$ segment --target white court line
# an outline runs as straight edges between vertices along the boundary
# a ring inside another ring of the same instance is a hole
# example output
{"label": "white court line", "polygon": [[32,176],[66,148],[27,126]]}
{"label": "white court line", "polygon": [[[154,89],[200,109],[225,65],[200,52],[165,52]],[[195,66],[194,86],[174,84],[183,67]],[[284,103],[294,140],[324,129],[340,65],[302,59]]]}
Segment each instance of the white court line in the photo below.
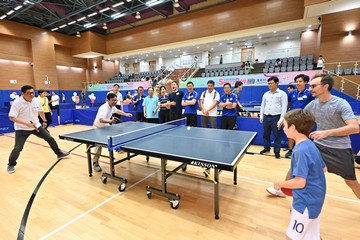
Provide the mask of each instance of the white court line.
{"label": "white court line", "polygon": [[[40,240],[42,240],[46,239],[65,228],[78,220],[82,218],[93,211],[110,201],[118,196],[119,196],[126,192],[119,192],[106,200],[100,203],[94,207],[85,212],[72,220],[68,222],[56,229],[44,236],[45,237],[40,238]],[[142,179],[132,185],[127,188],[127,191],[131,189],[133,187],[137,185],[148,178],[154,175],[160,171],[160,169],[158,169],[158,170]]]}
{"label": "white court line", "polygon": [[[360,200],[356,200],[343,197],[329,194],[326,194],[326,196],[332,198],[355,203],[359,203],[360,205]],[[266,181],[254,178],[243,176],[239,176],[238,174],[238,178],[240,178],[248,180],[257,182],[266,184],[273,185],[273,182]],[[225,172],[225,174],[233,176],[233,174],[229,172]]]}

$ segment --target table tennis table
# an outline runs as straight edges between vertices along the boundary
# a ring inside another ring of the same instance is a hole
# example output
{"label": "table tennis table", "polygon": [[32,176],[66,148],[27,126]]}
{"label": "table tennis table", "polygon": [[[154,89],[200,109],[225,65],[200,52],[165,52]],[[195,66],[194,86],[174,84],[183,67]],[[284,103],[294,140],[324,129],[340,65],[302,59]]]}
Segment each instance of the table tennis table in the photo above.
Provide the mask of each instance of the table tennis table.
{"label": "table tennis table", "polygon": [[[120,181],[119,191],[125,191],[127,180],[115,174],[115,165],[132,158],[137,155],[145,155],[147,160],[152,157],[161,159],[161,188],[155,188],[147,185],[146,192],[149,200],[153,193],[168,198],[171,208],[178,209],[180,201],[180,195],[173,193],[167,191],[168,178],[175,174],[178,174],[193,178],[200,179],[214,184],[214,203],[215,219],[219,219],[219,178],[221,170],[228,171],[232,171],[234,184],[237,184],[237,166],[249,146],[257,133],[253,132],[190,127],[167,124],[155,124],[135,122],[126,122],[102,128],[98,128],[72,133],[59,135],[60,139],[63,139],[86,144],[89,176],[92,176],[91,152],[91,148],[97,145],[108,148],[109,156],[101,156],[110,158],[110,173],[103,173],[101,181],[105,184],[108,178],[115,179]],[[202,168],[204,174],[186,173],[187,165],[196,166]],[[114,151],[125,151],[127,155],[124,159],[116,160],[114,157]],[[178,162],[178,166],[168,169],[167,164],[167,160]],[[213,174],[209,170],[213,168]]]}

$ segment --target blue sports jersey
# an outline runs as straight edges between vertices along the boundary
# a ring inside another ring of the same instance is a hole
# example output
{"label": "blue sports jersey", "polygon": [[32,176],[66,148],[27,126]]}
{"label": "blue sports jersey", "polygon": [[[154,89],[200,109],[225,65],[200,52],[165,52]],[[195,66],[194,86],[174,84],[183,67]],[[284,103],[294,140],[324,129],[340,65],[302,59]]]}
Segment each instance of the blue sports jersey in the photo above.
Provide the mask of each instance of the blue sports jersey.
{"label": "blue sports jersey", "polygon": [[306,105],[310,102],[315,99],[312,95],[310,91],[307,89],[305,89],[301,92],[297,91],[299,90],[294,90],[289,93],[288,96],[288,102],[291,103],[290,106],[290,110],[297,109],[304,109]]}
{"label": "blue sports jersey", "polygon": [[[167,103],[169,100],[168,96],[166,93],[165,96],[160,95],[158,98],[161,105],[162,104]],[[160,110],[170,110],[165,107],[160,107]]]}
{"label": "blue sports jersey", "polygon": [[187,114],[197,114],[198,105],[199,95],[196,91],[191,92],[193,93],[186,92],[182,100],[185,101],[190,101],[194,99],[196,100],[196,104],[187,106],[184,107],[184,113]]}
{"label": "blue sports jersey", "polygon": [[326,185],[325,176],[323,170],[325,164],[318,149],[315,145],[311,140],[307,139],[308,140],[303,141],[298,144],[296,144],[293,150],[291,162],[291,179],[295,177],[300,177],[306,179],[306,184],[304,188],[300,189],[293,189],[293,208],[299,212],[304,213],[306,207],[308,210],[310,219],[314,219],[318,217],[321,211],[323,205],[326,192]]}
{"label": "blue sports jersey", "polygon": [[136,112],[143,112],[143,100],[144,100],[146,96],[144,93],[141,97],[138,95],[134,96],[133,101],[135,101],[139,99],[139,100],[136,105]]}
{"label": "blue sports jersey", "polygon": [[[221,97],[220,102],[226,103],[227,102],[237,103],[237,96],[235,94],[231,93],[229,94],[231,95],[227,95],[225,94]],[[237,113],[236,108],[231,109],[223,108],[222,111],[222,116],[237,116]]]}

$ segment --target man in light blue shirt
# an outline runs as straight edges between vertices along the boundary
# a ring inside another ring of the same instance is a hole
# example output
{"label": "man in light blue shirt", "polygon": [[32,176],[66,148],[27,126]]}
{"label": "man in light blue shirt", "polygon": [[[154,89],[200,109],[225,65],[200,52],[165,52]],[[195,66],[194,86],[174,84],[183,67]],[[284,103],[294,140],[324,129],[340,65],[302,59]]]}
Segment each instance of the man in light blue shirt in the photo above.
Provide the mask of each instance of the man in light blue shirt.
{"label": "man in light blue shirt", "polygon": [[265,154],[266,152],[270,152],[270,135],[273,131],[274,139],[274,148],[275,158],[280,159],[280,153],[282,130],[282,125],[285,113],[286,113],[288,102],[287,94],[283,91],[278,88],[279,80],[276,76],[268,78],[268,86],[270,91],[264,93],[262,100],[260,112],[260,121],[263,125],[264,133],[263,132],[264,148],[259,154]]}
{"label": "man in light blue shirt", "polygon": [[155,94],[154,96],[154,89],[153,87],[149,87],[148,90],[148,96],[146,97],[145,98],[142,104],[143,108],[144,116],[145,117],[147,122],[150,123],[157,123],[159,122],[158,117],[157,104],[158,106],[158,98]]}

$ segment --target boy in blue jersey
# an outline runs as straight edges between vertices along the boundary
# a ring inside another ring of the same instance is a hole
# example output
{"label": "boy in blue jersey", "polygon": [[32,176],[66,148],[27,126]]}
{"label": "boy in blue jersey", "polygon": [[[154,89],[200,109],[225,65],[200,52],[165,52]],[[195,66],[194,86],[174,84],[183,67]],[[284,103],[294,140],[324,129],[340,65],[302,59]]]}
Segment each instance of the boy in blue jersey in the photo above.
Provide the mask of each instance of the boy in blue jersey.
{"label": "boy in blue jersey", "polygon": [[187,126],[197,127],[197,113],[199,96],[197,92],[195,91],[194,90],[194,86],[192,82],[188,82],[187,85],[188,92],[184,94],[184,96],[182,100],[182,105],[184,108],[184,116],[187,118],[186,125]]}
{"label": "boy in blue jersey", "polygon": [[[311,93],[306,87],[309,81],[309,77],[307,75],[303,74],[299,74],[294,78],[296,85],[297,89],[288,93],[288,106],[289,110],[297,109],[299,108],[304,109],[306,105],[310,102],[315,99],[312,95]],[[289,138],[288,141],[288,147],[289,151],[287,152],[285,156],[286,158],[290,158],[292,154],[292,150],[294,146],[294,140]]]}
{"label": "boy in blue jersey", "polygon": [[292,156],[290,174],[290,179],[284,181],[274,182],[274,188],[279,191],[282,187],[292,189],[293,197],[292,209],[290,221],[288,228],[286,232],[287,239],[295,239],[317,240],[321,239],[320,234],[320,214],[324,202],[326,190],[326,184],[324,172],[326,168],[325,164],[318,149],[312,141],[307,137],[314,126],[315,121],[315,117],[310,111],[301,109],[296,109],[287,113],[284,117],[284,131],[288,138],[294,139],[296,143]]}
{"label": "boy in blue jersey", "polygon": [[221,129],[236,129],[236,123],[237,113],[236,108],[238,101],[237,102],[237,97],[235,94],[231,93],[231,86],[229,83],[225,83],[223,87],[225,92],[223,96],[221,97],[219,105],[222,109],[223,108],[222,112],[221,125]]}

